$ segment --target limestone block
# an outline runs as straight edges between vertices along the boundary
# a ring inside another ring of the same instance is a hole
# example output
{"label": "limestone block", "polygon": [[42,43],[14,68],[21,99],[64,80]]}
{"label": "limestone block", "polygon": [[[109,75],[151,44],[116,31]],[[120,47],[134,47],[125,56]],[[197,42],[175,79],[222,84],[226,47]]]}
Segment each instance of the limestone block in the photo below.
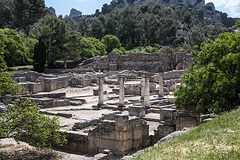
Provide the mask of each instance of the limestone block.
{"label": "limestone block", "polygon": [[132,142],[131,140],[125,141],[124,142],[120,141],[106,139],[102,139],[101,138],[100,143],[101,141],[99,149],[100,151],[106,149],[108,149],[112,151],[114,155],[114,153],[120,154],[119,153],[125,154],[124,153],[131,150],[132,146]]}
{"label": "limestone block", "polygon": [[176,109],[166,108],[164,108],[160,110],[160,121],[169,120],[167,119],[173,120],[177,112],[176,113]]}
{"label": "limestone block", "polygon": [[164,137],[173,132],[177,130],[176,129],[175,126],[160,125],[159,124],[157,133],[160,138]]}
{"label": "limestone block", "polygon": [[143,137],[142,128],[135,128],[132,132],[132,138],[135,139],[141,139]]}
{"label": "limestone block", "polygon": [[130,128],[130,126],[128,122],[124,122],[126,123],[116,123],[116,127],[115,125],[117,131],[124,132],[124,131],[128,131]]}
{"label": "limestone block", "polygon": [[191,117],[178,115],[176,119],[176,130],[182,130],[184,128],[194,128],[198,126],[199,125],[199,121],[198,121],[197,117]]}
{"label": "limestone block", "polygon": [[145,125],[144,127],[143,125],[142,132],[143,137],[145,137],[149,136],[149,125]]}
{"label": "limestone block", "polygon": [[132,140],[132,149],[140,149],[142,146],[142,139],[140,138],[141,139],[136,139]]}
{"label": "limestone block", "polygon": [[87,134],[83,134],[78,132],[70,131],[60,131],[61,133],[66,135],[67,143],[62,146],[61,146],[57,148],[61,148],[61,149],[73,152],[88,153],[88,138]]}
{"label": "limestone block", "polygon": [[116,114],[115,117],[115,122],[118,123],[122,124],[128,122],[129,118],[129,116],[125,114]]}
{"label": "limestone block", "polygon": [[100,144],[100,138],[99,138],[89,135],[88,138],[88,153],[93,154],[95,154],[99,152]]}
{"label": "limestone block", "polygon": [[128,110],[129,111],[129,115],[132,116],[140,117],[141,118],[145,116],[146,115],[145,111],[146,113],[145,108],[146,107],[140,106],[130,106]]}
{"label": "limestone block", "polygon": [[122,141],[126,141],[130,140],[132,135],[131,135],[129,131],[124,131],[126,132],[118,132],[119,136],[119,140]]}

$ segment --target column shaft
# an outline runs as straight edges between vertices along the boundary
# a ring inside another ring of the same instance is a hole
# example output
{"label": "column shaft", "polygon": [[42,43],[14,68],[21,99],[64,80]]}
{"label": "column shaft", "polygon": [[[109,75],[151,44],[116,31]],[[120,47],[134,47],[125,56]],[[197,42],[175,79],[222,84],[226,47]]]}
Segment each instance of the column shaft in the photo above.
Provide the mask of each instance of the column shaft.
{"label": "column shaft", "polygon": [[164,96],[163,91],[163,73],[159,73],[159,98],[163,97]]}
{"label": "column shaft", "polygon": [[99,84],[98,97],[99,95],[98,102],[98,107],[101,107],[103,105],[104,101],[103,85],[103,76],[99,76],[98,79],[99,77]]}
{"label": "column shaft", "polygon": [[141,96],[140,100],[144,100],[144,96],[145,92],[144,89],[145,91],[145,79],[146,78],[142,77],[141,82]]}
{"label": "column shaft", "polygon": [[124,77],[120,76],[122,77],[119,77],[119,84],[120,82],[119,87],[120,87],[119,90],[119,106],[117,107],[124,107]]}
{"label": "column shaft", "polygon": [[145,77],[145,82],[144,93],[145,91],[144,96],[144,105],[147,109],[149,107],[150,103],[150,95],[149,86],[150,88],[149,81],[149,77]]}

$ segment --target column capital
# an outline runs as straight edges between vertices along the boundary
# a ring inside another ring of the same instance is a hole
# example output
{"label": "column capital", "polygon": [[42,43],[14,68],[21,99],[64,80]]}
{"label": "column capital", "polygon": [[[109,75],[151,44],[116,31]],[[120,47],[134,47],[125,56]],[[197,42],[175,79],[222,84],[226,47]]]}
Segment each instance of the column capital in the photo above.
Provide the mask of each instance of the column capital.
{"label": "column capital", "polygon": [[97,77],[99,78],[103,78],[106,77],[102,74],[98,74]]}
{"label": "column capital", "polygon": [[151,73],[143,73],[142,76],[144,78],[150,78],[154,75]]}
{"label": "column capital", "polygon": [[120,74],[119,73],[118,78],[125,78],[127,76],[124,74]]}

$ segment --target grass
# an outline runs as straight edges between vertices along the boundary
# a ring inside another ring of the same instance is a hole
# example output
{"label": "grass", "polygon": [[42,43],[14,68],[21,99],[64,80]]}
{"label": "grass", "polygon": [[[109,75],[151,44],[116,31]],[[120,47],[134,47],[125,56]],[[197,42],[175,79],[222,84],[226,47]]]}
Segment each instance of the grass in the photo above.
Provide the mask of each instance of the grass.
{"label": "grass", "polygon": [[222,115],[211,121],[201,125],[195,129],[178,137],[173,140],[168,142],[162,143],[157,147],[153,147],[145,150],[141,153],[134,156],[132,160],[143,160],[154,159],[158,160],[163,159],[176,159],[180,160],[193,159],[199,160],[206,159],[231,159],[233,160],[240,159],[240,108],[227,114]]}
{"label": "grass", "polygon": [[8,67],[8,70],[11,71],[16,71],[20,68],[33,68],[33,65],[27,65],[25,66],[20,66]]}

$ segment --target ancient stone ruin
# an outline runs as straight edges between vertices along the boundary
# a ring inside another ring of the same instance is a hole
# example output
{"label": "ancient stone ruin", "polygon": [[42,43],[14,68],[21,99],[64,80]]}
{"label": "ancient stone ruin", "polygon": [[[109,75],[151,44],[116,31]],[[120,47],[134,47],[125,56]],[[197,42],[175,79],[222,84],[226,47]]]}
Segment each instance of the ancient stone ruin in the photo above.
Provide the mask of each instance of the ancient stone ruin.
{"label": "ancient stone ruin", "polygon": [[[177,130],[181,130],[185,128],[193,128],[202,123],[201,114],[195,110],[187,110],[179,109],[171,102],[174,98],[173,91],[182,84],[180,78],[185,70],[174,70],[163,72],[170,68],[165,60],[166,57],[155,58],[160,55],[140,54],[130,54],[127,56],[121,56],[117,53],[111,53],[109,56],[96,58],[96,61],[90,60],[81,64],[77,68],[69,70],[63,70],[62,73],[42,74],[31,71],[20,71],[14,72],[13,80],[24,86],[25,90],[29,92],[29,98],[38,104],[41,108],[40,112],[51,117],[58,116],[62,130],[58,131],[66,135],[68,142],[60,148],[65,151],[79,153],[94,155],[98,157],[112,157],[128,155],[138,150],[152,145],[159,141],[160,139]],[[183,62],[179,62],[178,67],[185,68]]]}

